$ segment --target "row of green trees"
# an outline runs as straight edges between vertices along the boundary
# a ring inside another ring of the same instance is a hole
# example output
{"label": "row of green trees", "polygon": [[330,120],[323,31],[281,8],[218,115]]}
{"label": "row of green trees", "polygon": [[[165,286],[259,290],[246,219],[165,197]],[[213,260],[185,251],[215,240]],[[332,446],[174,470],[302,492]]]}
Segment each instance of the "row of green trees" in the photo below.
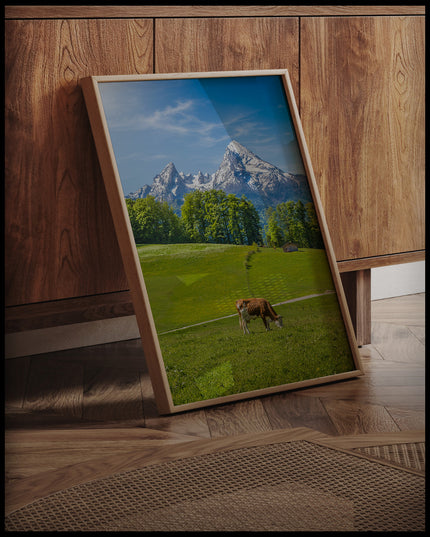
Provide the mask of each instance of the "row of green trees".
{"label": "row of green trees", "polygon": [[275,247],[279,247],[287,243],[293,243],[302,248],[323,248],[324,245],[314,205],[310,202],[305,205],[300,201],[295,202],[291,201],[280,203],[274,208],[270,207],[267,211],[267,221],[265,240],[267,245]]}
{"label": "row of green trees", "polygon": [[147,197],[134,200],[127,198],[126,203],[134,237],[136,244],[164,244],[173,243],[190,242],[190,238],[186,232],[182,221],[167,202],[158,202],[152,195]]}
{"label": "row of green trees", "polygon": [[194,242],[244,245],[245,244],[262,243],[262,239],[259,216],[253,204],[243,196],[239,198],[232,194],[228,195],[224,192],[219,190],[211,190],[206,192],[196,191],[187,194],[184,198],[184,203],[181,210],[181,218],[177,215],[167,202],[157,202],[153,196],[135,200],[126,199],[126,203],[134,236],[136,243],[169,243]]}
{"label": "row of green trees", "polygon": [[184,197],[184,203],[181,210],[181,215],[184,226],[192,242],[207,242],[223,244],[234,244],[241,245],[246,244],[261,243],[262,239],[259,216],[253,204],[244,195],[240,198],[232,194],[227,194],[221,190],[210,190],[205,192],[197,191],[191,192]]}
{"label": "row of green trees", "polygon": [[206,192],[196,191],[186,194],[180,217],[167,202],[157,202],[153,196],[135,200],[125,199],[135,240],[139,244],[195,242],[244,245],[261,244],[265,243],[270,246],[278,247],[288,242],[293,242],[299,247],[322,248],[323,244],[313,203],[309,203],[304,206],[302,201],[281,203],[274,208],[267,209],[264,239],[259,215],[252,202],[244,196],[238,197],[219,190],[211,190]]}

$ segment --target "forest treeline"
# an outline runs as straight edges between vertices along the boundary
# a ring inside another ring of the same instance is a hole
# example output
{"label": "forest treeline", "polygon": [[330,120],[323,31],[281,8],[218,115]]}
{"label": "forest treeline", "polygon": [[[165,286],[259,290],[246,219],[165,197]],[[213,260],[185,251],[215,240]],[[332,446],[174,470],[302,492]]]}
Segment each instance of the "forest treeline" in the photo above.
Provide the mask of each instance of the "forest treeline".
{"label": "forest treeline", "polygon": [[244,196],[238,197],[220,190],[194,191],[185,195],[180,217],[167,202],[159,202],[152,196],[135,200],[127,198],[126,203],[136,244],[162,244],[187,242],[250,245],[254,244],[278,247],[288,242],[294,242],[298,247],[309,248],[322,248],[323,244],[313,203],[304,204],[300,201],[281,203],[266,211],[266,223],[263,228],[259,215],[253,203]]}
{"label": "forest treeline", "polygon": [[304,205],[299,199],[297,202],[290,201],[281,203],[274,208],[270,207],[266,212],[267,221],[268,221],[265,231],[265,243],[270,246],[278,247],[286,243],[293,243],[302,248],[324,248],[324,244],[319,225],[318,220],[313,203],[309,202]]}

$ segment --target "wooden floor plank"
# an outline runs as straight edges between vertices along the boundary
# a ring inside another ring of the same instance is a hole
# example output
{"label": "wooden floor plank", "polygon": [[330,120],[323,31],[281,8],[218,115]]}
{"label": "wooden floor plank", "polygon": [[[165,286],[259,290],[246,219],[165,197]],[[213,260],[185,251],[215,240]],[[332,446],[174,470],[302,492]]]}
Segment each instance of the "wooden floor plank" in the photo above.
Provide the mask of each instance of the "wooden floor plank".
{"label": "wooden floor plank", "polygon": [[23,407],[28,410],[33,411],[54,411],[66,415],[70,415],[76,417],[82,417],[83,388],[83,367],[79,364],[67,361],[63,362],[59,368],[58,361],[48,358],[38,356],[32,358],[30,366],[28,382]]}
{"label": "wooden floor plank", "polygon": [[367,399],[370,404],[378,405],[386,407],[396,405],[400,408],[412,410],[419,410],[423,408],[425,397],[425,387],[419,387],[413,386],[413,390],[406,386],[398,387],[385,386],[383,387],[379,387],[368,395]]}
{"label": "wooden floor plank", "polygon": [[31,357],[21,357],[23,358],[18,358],[6,360],[4,371],[6,381],[4,385],[5,387],[5,392],[4,396],[5,408],[10,410],[15,409],[22,408],[24,404],[25,391],[29,372]]}
{"label": "wooden floor plank", "polygon": [[198,437],[171,433],[144,428],[116,429],[78,430],[65,429],[47,430],[10,430],[5,433],[5,455],[6,481],[24,478],[44,472],[61,468],[84,461],[95,459],[99,460],[108,455],[122,455],[126,457],[129,452],[144,448],[195,440]]}
{"label": "wooden floor plank", "polygon": [[78,442],[85,443],[89,446],[99,442],[133,442],[137,443],[142,442],[181,441],[195,440],[195,436],[188,436],[183,434],[173,433],[152,429],[145,427],[134,427],[121,429],[115,428],[93,429],[82,429],[78,431],[71,429],[43,430],[45,429],[6,431],[5,440],[7,444],[14,443],[18,446],[25,442],[29,444],[34,442],[47,443],[52,442],[57,443]]}
{"label": "wooden floor plank", "polygon": [[210,433],[206,416],[205,411],[201,409],[191,411],[181,414],[177,414],[173,416],[158,416],[150,417],[145,419],[145,425],[151,428],[172,433],[180,433],[193,436],[200,438],[210,438]]}
{"label": "wooden floor plank", "polygon": [[404,326],[412,325],[415,326],[424,326],[425,322],[425,293],[408,295],[381,300],[373,301],[371,305],[372,322],[380,322],[398,324]]}
{"label": "wooden floor plank", "polygon": [[142,398],[139,371],[105,367],[101,368],[93,365],[85,368],[83,398],[83,418],[93,420],[117,420],[144,419]]}
{"label": "wooden floor plank", "polygon": [[408,408],[398,408],[390,406],[385,407],[401,431],[402,430],[425,430],[426,426],[426,415],[424,410],[421,410],[422,407],[419,407],[419,409],[415,410]]}
{"label": "wooden floor plank", "polygon": [[78,361],[85,365],[102,368],[112,368],[128,370],[132,369],[138,371],[145,370],[146,364],[142,344],[140,339],[134,339],[98,345],[82,348],[78,350],[63,351],[56,354],[60,357],[63,353],[70,360]]}
{"label": "wooden floor plank", "polygon": [[350,386],[338,383],[304,390],[301,392],[304,397],[319,397],[325,406],[326,401],[331,401],[334,405],[338,402],[344,401],[349,403],[356,404],[388,406],[396,406],[403,408],[416,410],[423,409],[425,404],[425,386],[417,386],[413,385],[405,386],[374,386],[368,381],[364,381],[360,384]]}
{"label": "wooden floor plank", "polygon": [[390,362],[384,361],[383,366],[379,365],[369,365],[366,369],[366,373],[367,381],[373,386],[389,386],[394,387],[417,386],[421,389],[425,384],[425,378],[422,373],[422,367],[417,364],[407,364],[396,362]]}
{"label": "wooden floor plank", "polygon": [[254,432],[269,431],[272,429],[270,422],[263,405],[260,399],[250,399],[252,400],[243,401],[233,404],[229,404],[211,408],[207,408],[205,411],[210,432],[212,438],[222,437]]}
{"label": "wooden floor plank", "polygon": [[278,394],[263,398],[262,401],[263,405],[273,429],[281,428],[285,429],[302,426],[306,424],[305,426],[322,432],[326,434],[338,434],[332,422],[319,398],[315,397],[304,397],[295,393],[290,393]]}
{"label": "wooden floor plank", "polygon": [[346,435],[368,433],[375,433],[383,431],[398,431],[399,429],[393,419],[384,407],[378,405],[360,404],[348,401],[341,401],[323,400],[324,407],[334,424],[339,435]]}
{"label": "wooden floor plank", "polygon": [[425,347],[412,333],[407,326],[402,326],[395,324],[383,322],[372,322],[372,344],[384,358],[392,361],[409,362],[415,362],[424,364],[425,360]]}
{"label": "wooden floor plank", "polygon": [[408,325],[409,329],[422,344],[425,345],[425,327],[423,326],[418,326]]}
{"label": "wooden floor plank", "polygon": [[317,442],[328,446],[337,447],[347,449],[353,449],[359,447],[365,447],[397,444],[415,442],[425,442],[425,433],[421,430],[412,430],[408,431],[399,431],[391,433],[376,433],[358,434],[330,437],[324,437],[316,439]]}
{"label": "wooden floor plank", "polygon": [[324,399],[330,399],[337,400],[342,399],[359,402],[367,397],[369,392],[369,384],[366,377],[364,376],[355,379],[351,379],[338,382],[333,382],[317,386],[304,389],[299,391],[300,395],[304,397],[318,397]]}
{"label": "wooden floor plank", "polygon": [[377,350],[377,349],[372,346],[374,345],[367,345],[365,346],[364,346],[359,349],[361,361],[363,366],[365,366],[368,362],[372,363],[379,360],[383,360],[383,358]]}
{"label": "wooden floor plank", "polygon": [[145,420],[142,418],[119,420],[111,420],[107,419],[99,420],[87,420],[79,416],[63,415],[57,412],[51,412],[45,411],[41,412],[35,411],[29,411],[25,409],[12,409],[11,411],[7,411],[5,415],[5,428],[13,430],[22,429],[26,430],[41,429],[45,429],[49,430],[66,428],[75,430],[80,429],[87,429],[91,428],[96,430],[106,428],[113,428],[118,429],[136,427],[145,427]]}
{"label": "wooden floor plank", "polygon": [[158,413],[154,397],[151,381],[148,373],[145,371],[140,373],[140,378],[145,419],[145,426],[151,428],[174,433],[175,432],[205,438],[210,438],[210,433],[207,420],[206,415],[203,409],[194,410],[189,412],[180,413],[170,416],[162,416]]}

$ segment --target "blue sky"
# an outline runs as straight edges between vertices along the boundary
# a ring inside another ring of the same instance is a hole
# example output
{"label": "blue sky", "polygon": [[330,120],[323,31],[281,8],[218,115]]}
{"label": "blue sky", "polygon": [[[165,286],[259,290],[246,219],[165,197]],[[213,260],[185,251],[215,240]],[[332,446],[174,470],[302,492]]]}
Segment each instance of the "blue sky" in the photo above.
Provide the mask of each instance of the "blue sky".
{"label": "blue sky", "polygon": [[135,191],[145,184],[150,184],[154,178],[169,162],[173,162],[178,170],[186,173],[215,172],[221,162],[227,145],[234,139],[263,159],[287,172],[304,173],[302,163],[284,93],[281,76],[276,75],[258,76],[107,82],[99,83],[100,92],[118,167],[125,194]]}

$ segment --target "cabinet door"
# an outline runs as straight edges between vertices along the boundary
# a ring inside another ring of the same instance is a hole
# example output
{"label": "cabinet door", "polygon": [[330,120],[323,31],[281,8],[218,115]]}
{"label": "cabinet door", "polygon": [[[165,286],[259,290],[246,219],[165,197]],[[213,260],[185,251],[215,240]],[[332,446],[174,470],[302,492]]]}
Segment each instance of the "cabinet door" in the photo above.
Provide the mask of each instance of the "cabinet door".
{"label": "cabinet door", "polygon": [[365,17],[305,18],[301,20],[300,65],[301,116],[337,260],[344,260],[398,253],[424,249],[424,137],[425,129],[424,106],[424,17]]}
{"label": "cabinet door", "polygon": [[6,167],[5,189],[6,201],[5,227],[6,237],[6,306],[122,290],[128,288],[117,243],[81,90],[78,84],[82,76],[152,72],[152,20],[94,20],[6,20],[5,25],[5,84],[6,140],[5,145]]}
{"label": "cabinet door", "polygon": [[298,99],[298,87],[299,31],[297,18],[190,18],[160,19],[156,20],[155,35],[155,72],[187,72],[270,69],[285,68],[289,70],[295,92]]}

